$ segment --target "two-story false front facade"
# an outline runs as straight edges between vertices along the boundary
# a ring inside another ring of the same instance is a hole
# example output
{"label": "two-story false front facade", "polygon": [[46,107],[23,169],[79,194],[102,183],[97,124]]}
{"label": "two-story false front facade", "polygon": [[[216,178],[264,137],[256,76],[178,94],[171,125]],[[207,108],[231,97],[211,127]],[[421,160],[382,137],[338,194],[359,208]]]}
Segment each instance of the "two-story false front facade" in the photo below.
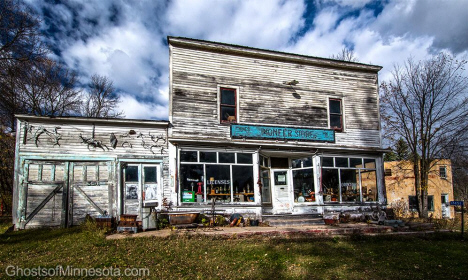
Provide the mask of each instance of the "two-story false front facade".
{"label": "two-story false front facade", "polygon": [[171,181],[173,185],[171,199],[177,210],[208,210],[214,200],[217,208],[228,213],[238,212],[259,217],[268,214],[321,214],[331,211],[365,211],[378,203],[385,204],[380,116],[379,118],[378,74],[380,66],[334,60],[178,37],[168,37],[170,56],[169,162]]}

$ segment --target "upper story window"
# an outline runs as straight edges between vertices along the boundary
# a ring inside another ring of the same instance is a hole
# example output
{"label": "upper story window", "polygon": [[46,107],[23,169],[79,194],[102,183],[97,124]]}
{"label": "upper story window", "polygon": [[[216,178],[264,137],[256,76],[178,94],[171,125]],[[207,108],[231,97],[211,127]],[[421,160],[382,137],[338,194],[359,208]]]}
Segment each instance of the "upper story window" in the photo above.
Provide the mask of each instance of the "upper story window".
{"label": "upper story window", "polygon": [[237,113],[237,97],[238,91],[234,88],[227,88],[221,87],[220,90],[220,122],[223,123],[237,123],[238,118]]}
{"label": "upper story window", "polygon": [[439,174],[440,178],[447,178],[447,173],[446,166],[440,166],[439,169]]}
{"label": "upper story window", "polygon": [[343,119],[342,104],[342,100],[340,99],[329,99],[329,112],[330,128],[335,130],[338,131],[343,131]]}

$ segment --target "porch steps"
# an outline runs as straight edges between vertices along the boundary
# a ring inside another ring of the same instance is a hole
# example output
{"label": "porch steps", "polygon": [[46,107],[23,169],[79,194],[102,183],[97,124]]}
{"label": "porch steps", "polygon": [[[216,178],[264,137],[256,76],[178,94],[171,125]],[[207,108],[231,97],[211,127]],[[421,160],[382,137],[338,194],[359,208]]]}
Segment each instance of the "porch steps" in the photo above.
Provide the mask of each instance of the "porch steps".
{"label": "porch steps", "polygon": [[271,226],[277,227],[280,226],[298,226],[317,225],[321,225],[325,224],[323,220],[323,216],[319,214],[277,214],[275,215],[263,215],[262,217],[263,223],[267,223]]}

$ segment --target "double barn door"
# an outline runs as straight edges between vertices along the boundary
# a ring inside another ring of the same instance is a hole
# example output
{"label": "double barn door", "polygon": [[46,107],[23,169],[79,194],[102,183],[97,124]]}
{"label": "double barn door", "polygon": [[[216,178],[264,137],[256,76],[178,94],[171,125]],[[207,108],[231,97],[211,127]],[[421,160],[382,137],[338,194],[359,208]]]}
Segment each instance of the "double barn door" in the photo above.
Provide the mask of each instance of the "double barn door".
{"label": "double barn door", "polygon": [[81,162],[63,161],[59,162],[45,161],[26,161],[24,167],[25,182],[23,186],[25,189],[25,214],[23,218],[23,227],[57,226],[68,227],[73,225],[77,225],[84,221],[87,215],[95,217],[99,215],[111,214],[113,205],[114,189],[112,166],[110,162]]}

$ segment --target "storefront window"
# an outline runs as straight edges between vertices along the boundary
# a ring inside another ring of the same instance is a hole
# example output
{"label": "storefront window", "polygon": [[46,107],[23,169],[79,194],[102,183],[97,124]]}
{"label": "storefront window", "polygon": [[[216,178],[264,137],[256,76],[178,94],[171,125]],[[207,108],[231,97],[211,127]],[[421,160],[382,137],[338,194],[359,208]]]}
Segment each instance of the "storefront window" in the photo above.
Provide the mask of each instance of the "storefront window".
{"label": "storefront window", "polygon": [[235,154],[233,153],[221,153],[220,151],[219,156],[219,162],[222,163],[235,163]]}
{"label": "storefront window", "polygon": [[294,200],[294,202],[298,203],[309,202],[315,202],[315,190],[314,183],[313,168],[309,168],[305,169],[292,170],[293,176]]}
{"label": "storefront window", "polygon": [[254,202],[254,189],[253,170],[252,166],[242,166],[232,165],[232,173],[234,192],[234,202]]}
{"label": "storefront window", "polygon": [[377,192],[378,194],[377,185],[377,180],[376,171],[368,170],[370,171],[364,170],[362,170],[361,173],[362,187],[363,201],[366,202],[366,201],[370,202],[377,201]]}
{"label": "storefront window", "polygon": [[349,202],[353,203],[360,202],[370,202],[377,201],[377,196],[378,192],[377,185],[376,160],[367,158],[325,157],[322,160],[322,187],[324,198],[324,202]]}
{"label": "storefront window", "polygon": [[240,164],[252,164],[252,154],[241,153],[237,153],[237,163]]}
{"label": "storefront window", "polygon": [[206,183],[208,187],[208,198],[218,200],[222,202],[231,202],[231,182],[230,165],[206,165],[206,175],[207,181]]}
{"label": "storefront window", "polygon": [[[207,203],[213,200],[222,203],[247,202],[254,202],[253,155],[246,153],[235,153],[204,151],[181,151],[180,176],[180,192],[181,202],[186,203]],[[199,162],[199,164],[192,164],[188,162]],[[183,159],[187,160],[184,163]]]}
{"label": "storefront window", "polygon": [[359,202],[360,200],[360,189],[358,185],[359,179],[359,172],[358,170],[350,169],[342,169],[340,170],[341,188],[341,193],[342,201],[345,202]]}
{"label": "storefront window", "polygon": [[334,165],[334,159],[331,157],[323,157],[322,160],[322,166],[325,167],[333,167]]}
{"label": "storefront window", "polygon": [[322,188],[323,190],[324,202],[335,202],[339,201],[339,184],[338,169],[324,169],[326,168],[322,169]]}
{"label": "storefront window", "polygon": [[200,154],[200,162],[216,163],[217,159],[217,157],[216,152],[205,152],[201,151]]}
{"label": "storefront window", "polygon": [[181,151],[180,154],[180,161],[183,162],[197,162],[197,151]]}
{"label": "storefront window", "polygon": [[196,199],[200,200],[200,197],[197,197],[196,194],[198,190],[199,183],[203,183],[203,165],[199,164],[185,164],[180,166],[180,188],[181,198],[182,202],[203,202]]}

